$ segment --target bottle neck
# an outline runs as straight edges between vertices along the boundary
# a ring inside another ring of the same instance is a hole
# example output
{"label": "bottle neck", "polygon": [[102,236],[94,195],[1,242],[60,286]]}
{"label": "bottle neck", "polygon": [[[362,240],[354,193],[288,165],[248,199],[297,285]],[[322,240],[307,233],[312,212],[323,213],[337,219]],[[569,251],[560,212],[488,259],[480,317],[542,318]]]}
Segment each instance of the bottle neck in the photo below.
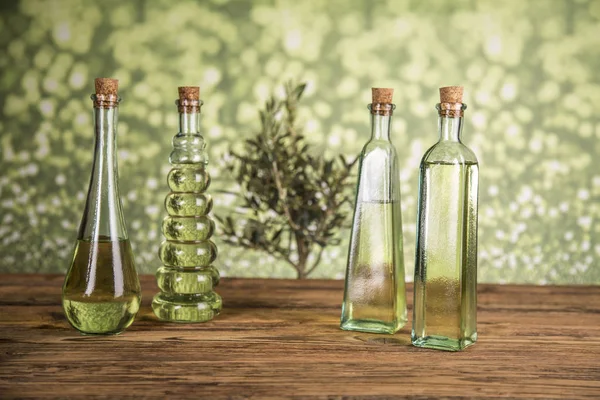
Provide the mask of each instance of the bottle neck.
{"label": "bottle neck", "polygon": [[391,119],[391,115],[387,115],[371,114],[371,140],[379,140],[390,141]]}
{"label": "bottle neck", "polygon": [[84,215],[81,223],[79,235],[79,239],[104,240],[113,240],[126,239],[127,236],[119,193],[118,184],[118,170],[116,148],[116,129],[118,118],[118,107],[110,108],[94,108],[95,140],[94,160]]}
{"label": "bottle neck", "polygon": [[187,164],[205,164],[209,161],[205,149],[205,145],[204,139],[200,133],[200,107],[179,107],[179,130],[172,140],[173,148],[169,160],[172,165]]}
{"label": "bottle neck", "polygon": [[200,113],[195,111],[188,112],[184,111],[179,113],[179,132],[185,134],[191,134],[199,132],[200,122]]}
{"label": "bottle neck", "polygon": [[95,157],[94,168],[98,167],[102,169],[99,172],[105,173],[107,179],[111,180],[116,180],[117,167],[116,146],[116,127],[118,119],[118,108],[94,108],[95,135]]}
{"label": "bottle neck", "polygon": [[439,116],[438,125],[440,141],[447,141],[460,142],[462,130],[462,126],[463,118],[461,117]]}

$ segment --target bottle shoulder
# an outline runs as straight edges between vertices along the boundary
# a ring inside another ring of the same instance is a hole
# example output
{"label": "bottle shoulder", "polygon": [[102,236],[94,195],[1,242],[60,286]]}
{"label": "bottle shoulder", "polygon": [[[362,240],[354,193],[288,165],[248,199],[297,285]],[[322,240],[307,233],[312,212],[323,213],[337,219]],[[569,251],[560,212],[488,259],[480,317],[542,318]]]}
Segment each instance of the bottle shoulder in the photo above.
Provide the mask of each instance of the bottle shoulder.
{"label": "bottle shoulder", "polygon": [[371,157],[371,155],[376,154],[377,156],[388,155],[386,156],[396,157],[397,153],[395,148],[393,144],[389,141],[381,140],[371,140],[365,144],[361,154],[363,158],[367,157]]}
{"label": "bottle shoulder", "polygon": [[177,164],[198,164],[202,163],[205,164],[208,162],[208,158],[206,150],[206,144],[203,137],[199,132],[195,133],[183,133],[179,132],[173,137],[172,142],[173,148],[170,157],[170,163],[174,165]]}
{"label": "bottle shoulder", "polygon": [[395,148],[389,141],[370,141],[365,145],[361,154],[359,165],[359,173],[357,185],[357,202],[383,202],[400,201],[400,174],[399,165]]}
{"label": "bottle shoulder", "polygon": [[439,162],[453,164],[478,164],[477,158],[474,152],[469,148],[460,142],[452,142],[440,141],[427,150],[422,159],[422,163],[429,162]]}

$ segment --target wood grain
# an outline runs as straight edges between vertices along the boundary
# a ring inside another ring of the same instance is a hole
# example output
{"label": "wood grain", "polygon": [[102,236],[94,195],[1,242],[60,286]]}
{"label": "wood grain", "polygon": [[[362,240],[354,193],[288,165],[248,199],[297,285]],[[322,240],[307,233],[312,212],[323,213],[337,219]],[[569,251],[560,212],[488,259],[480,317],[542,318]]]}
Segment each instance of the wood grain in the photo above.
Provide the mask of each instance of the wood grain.
{"label": "wood grain", "polygon": [[311,280],[307,281],[224,279],[218,290],[224,299],[224,311],[215,321],[198,325],[179,325],[159,322],[150,311],[151,296],[157,291],[153,276],[142,276],[144,294],[143,307],[133,325],[123,335],[108,337],[83,337],[69,326],[63,315],[60,300],[62,276],[36,275],[0,275],[0,398],[260,398],[321,398],[326,399],[383,398],[577,398],[600,399],[600,287],[552,287],[479,285],[479,343],[461,353],[448,353],[411,347],[409,339],[409,325],[393,336],[344,332],[338,328],[343,285],[340,281]]}

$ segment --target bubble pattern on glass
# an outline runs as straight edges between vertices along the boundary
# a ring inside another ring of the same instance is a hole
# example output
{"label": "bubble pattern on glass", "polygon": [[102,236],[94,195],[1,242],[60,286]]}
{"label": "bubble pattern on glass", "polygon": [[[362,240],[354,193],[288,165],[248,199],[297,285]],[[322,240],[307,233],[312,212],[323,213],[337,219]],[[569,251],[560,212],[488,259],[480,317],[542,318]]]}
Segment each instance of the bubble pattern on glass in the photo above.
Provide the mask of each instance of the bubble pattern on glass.
{"label": "bubble pattern on glass", "polygon": [[217,256],[217,247],[210,239],[214,233],[215,223],[208,215],[212,208],[212,197],[205,193],[210,184],[210,176],[205,167],[204,161],[191,164],[176,164],[168,174],[167,182],[171,192],[165,197],[165,206],[168,216],[163,220],[162,229],[165,239],[159,248],[159,256],[163,264],[156,273],[157,282],[161,292],[153,299],[153,310],[160,319],[176,322],[202,322],[210,320],[221,311],[222,301],[219,295],[212,291],[219,282],[219,272],[212,264]]}

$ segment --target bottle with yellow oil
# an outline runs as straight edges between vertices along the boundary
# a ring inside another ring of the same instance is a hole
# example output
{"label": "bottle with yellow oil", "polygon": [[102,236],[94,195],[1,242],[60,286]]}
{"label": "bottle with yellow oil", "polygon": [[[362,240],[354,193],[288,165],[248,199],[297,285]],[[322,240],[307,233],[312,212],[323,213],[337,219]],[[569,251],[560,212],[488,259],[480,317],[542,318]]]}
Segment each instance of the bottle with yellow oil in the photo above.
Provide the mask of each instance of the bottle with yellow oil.
{"label": "bottle with yellow oil", "polygon": [[360,154],[359,172],[354,214],[345,280],[345,289],[340,328],[346,330],[393,334],[406,324],[405,278],[404,271],[399,163],[396,151],[390,139],[391,121],[395,106],[392,102],[393,89],[381,88],[374,88],[372,92],[373,100],[369,108],[371,115],[371,137]]}
{"label": "bottle with yellow oil", "polygon": [[167,182],[171,191],[166,197],[165,204],[167,215],[163,220],[162,229],[165,239],[159,248],[159,256],[163,265],[156,272],[157,283],[161,292],[154,297],[152,307],[155,314],[161,320],[181,323],[204,322],[211,320],[220,313],[222,306],[222,299],[213,289],[219,284],[219,273],[213,264],[217,256],[217,247],[210,239],[214,232],[215,225],[209,214],[212,207],[212,198],[206,191],[210,184],[210,176],[206,168],[208,163],[204,139],[200,132],[200,108],[202,103],[199,97],[199,87],[193,86],[179,87],[179,98],[176,102],[179,113],[179,131],[173,139],[173,149],[169,160],[173,167],[168,174]]}
{"label": "bottle with yellow oil", "polygon": [[420,174],[414,290],[414,307],[412,335],[412,342],[414,346],[452,351],[457,351],[475,343],[477,339],[476,319],[477,303],[477,229],[478,207],[478,162],[475,155],[461,140],[465,105],[462,101],[463,87],[453,86],[440,89],[441,100],[437,107],[439,115],[439,141],[425,153],[420,166]]}
{"label": "bottle with yellow oil", "polygon": [[99,78],[94,81],[96,91],[92,98],[94,106],[95,138],[95,148],[93,166],[84,213],[81,222],[72,262],[65,279],[62,296],[62,301],[65,314],[71,325],[83,334],[118,334],[127,328],[133,321],[140,307],[141,292],[131,247],[127,234],[118,187],[118,174],[116,146],[119,97],[117,93],[119,81],[109,78]]}

